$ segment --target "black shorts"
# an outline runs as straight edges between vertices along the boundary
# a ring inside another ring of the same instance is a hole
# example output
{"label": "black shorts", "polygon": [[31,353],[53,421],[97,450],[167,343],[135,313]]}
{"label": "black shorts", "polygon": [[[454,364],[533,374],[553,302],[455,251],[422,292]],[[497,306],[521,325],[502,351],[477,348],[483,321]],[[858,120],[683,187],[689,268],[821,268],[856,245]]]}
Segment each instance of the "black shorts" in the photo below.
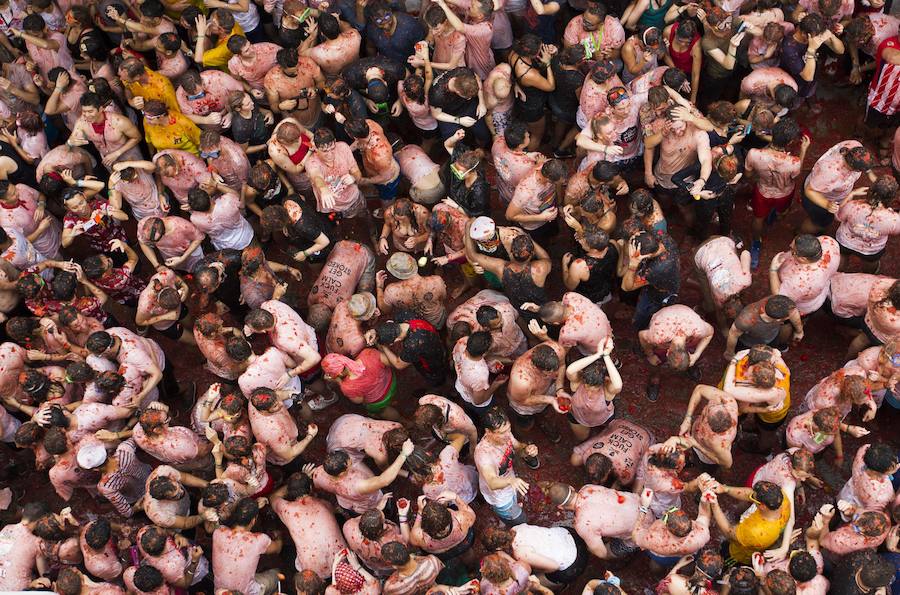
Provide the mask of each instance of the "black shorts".
{"label": "black shorts", "polygon": [[830,226],[834,220],[834,214],[827,210],[813,203],[804,193],[801,203],[809,218],[816,226],[824,228]]}
{"label": "black shorts", "polygon": [[900,123],[900,113],[891,115],[885,114],[869,106],[867,106],[864,124],[869,127],[885,129],[890,128],[896,128]]}
{"label": "black shorts", "polygon": [[545,574],[546,578],[551,582],[556,584],[565,585],[574,582],[584,571],[587,565],[589,558],[589,551],[583,539],[571,528],[567,528],[575,541],[577,552],[576,558],[571,565],[564,569]]}
{"label": "black shorts", "polygon": [[866,262],[876,262],[880,260],[886,251],[886,247],[874,254],[866,255],[851,249],[839,243],[840,253],[843,255],[854,256]]}
{"label": "black shorts", "polygon": [[464,539],[459,543],[445,552],[436,554],[436,555],[440,560],[445,562],[451,560],[460,556],[470,549],[474,543],[475,537],[475,530],[473,525],[469,530]]}
{"label": "black shorts", "polygon": [[872,346],[878,346],[883,345],[883,341],[876,336],[871,330],[865,322],[864,320],[861,328],[862,332],[866,335],[871,342]]}

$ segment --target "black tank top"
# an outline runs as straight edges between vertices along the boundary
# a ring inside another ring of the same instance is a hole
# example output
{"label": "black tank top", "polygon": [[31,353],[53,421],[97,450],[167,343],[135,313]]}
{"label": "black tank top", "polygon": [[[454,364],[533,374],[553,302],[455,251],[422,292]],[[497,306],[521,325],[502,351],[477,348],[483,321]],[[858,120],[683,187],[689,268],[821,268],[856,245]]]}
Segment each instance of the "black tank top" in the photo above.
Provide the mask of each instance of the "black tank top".
{"label": "black tank top", "polygon": [[605,255],[599,258],[586,255],[583,257],[588,268],[589,274],[588,279],[580,282],[576,290],[594,303],[604,300],[609,294],[612,288],[612,280],[618,258],[617,250],[610,244]]}
{"label": "black tank top", "polygon": [[540,305],[546,302],[546,296],[544,288],[536,285],[532,279],[530,265],[519,272],[513,271],[509,264],[504,267],[502,281],[504,292],[517,310],[523,303],[530,302]]}
{"label": "black tank top", "polygon": [[[535,87],[528,86],[522,83],[522,76],[515,75],[515,66],[522,61],[521,57],[516,57],[516,63],[513,67],[513,73],[520,88],[525,95],[525,100],[523,101],[516,97],[515,102],[516,108],[527,115],[531,115],[543,110],[545,104],[547,99],[548,93]],[[539,72],[544,71],[536,65],[526,63],[528,67],[525,72],[526,73],[533,68]]]}

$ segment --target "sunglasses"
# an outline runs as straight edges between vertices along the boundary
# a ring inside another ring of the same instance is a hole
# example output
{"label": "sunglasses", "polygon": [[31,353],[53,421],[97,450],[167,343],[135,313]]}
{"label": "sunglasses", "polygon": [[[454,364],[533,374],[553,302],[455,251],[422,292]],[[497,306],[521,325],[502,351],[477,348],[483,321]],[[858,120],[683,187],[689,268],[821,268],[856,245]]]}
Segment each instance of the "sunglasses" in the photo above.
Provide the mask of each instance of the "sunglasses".
{"label": "sunglasses", "polygon": [[392,13],[388,13],[381,17],[376,17],[373,19],[376,25],[383,25],[389,23],[393,17]]}

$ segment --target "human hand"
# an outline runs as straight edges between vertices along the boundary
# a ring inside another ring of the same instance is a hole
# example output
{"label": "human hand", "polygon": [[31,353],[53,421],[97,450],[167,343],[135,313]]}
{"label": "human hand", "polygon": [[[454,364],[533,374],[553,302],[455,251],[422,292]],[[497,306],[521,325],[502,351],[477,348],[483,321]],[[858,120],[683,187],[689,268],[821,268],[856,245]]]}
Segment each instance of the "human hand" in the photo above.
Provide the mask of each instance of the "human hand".
{"label": "human hand", "polygon": [[536,313],[538,312],[540,308],[536,303],[532,302],[525,302],[520,306],[520,310]]}
{"label": "human hand", "polygon": [[546,340],[548,336],[547,327],[537,322],[538,321],[533,319],[529,321],[528,328],[529,332],[537,338],[542,340]]}
{"label": "human hand", "polygon": [[405,248],[409,250],[413,250],[416,247],[417,243],[416,238],[412,237],[409,237],[404,240],[403,244]]}
{"label": "human hand", "polygon": [[640,505],[645,508],[650,506],[654,496],[654,490],[647,488],[642,491],[640,498]]}
{"label": "human hand", "polygon": [[462,116],[464,117],[459,118],[459,124],[466,128],[473,126],[477,120],[471,117],[467,116]]}
{"label": "human hand", "polygon": [[401,454],[407,457],[412,454],[414,450],[414,446],[413,442],[408,438],[403,444],[401,448]]}
{"label": "human hand", "polygon": [[165,262],[166,266],[170,267],[174,267],[178,265],[181,261],[180,257],[169,257],[171,258],[166,258],[164,262]]}
{"label": "human hand", "polygon": [[314,423],[308,423],[306,431],[307,437],[314,438],[318,433],[318,426]]}
{"label": "human hand", "polygon": [[854,425],[849,425],[847,431],[848,434],[856,438],[859,438],[870,434],[870,431],[863,427]]}
{"label": "human hand", "polygon": [[366,332],[364,336],[365,341],[367,346],[375,346],[377,339],[377,332],[373,329]]}
{"label": "human hand", "polygon": [[656,184],[656,179],[653,173],[647,172],[644,177],[646,185],[650,188],[654,188]]}
{"label": "human hand", "polygon": [[541,220],[549,222],[554,220],[558,214],[558,209],[555,207],[551,207],[539,214]]}
{"label": "human hand", "polygon": [[208,28],[208,22],[206,16],[200,13],[195,20],[195,25],[197,32],[198,36],[205,36],[207,32]]}
{"label": "human hand", "polygon": [[527,492],[529,488],[529,484],[520,478],[517,477],[512,479],[510,486],[514,488],[519,495],[524,496]]}
{"label": "human hand", "polygon": [[[379,238],[379,252],[383,255],[387,255],[389,252],[389,246],[387,238]],[[384,271],[379,271],[380,274]]]}
{"label": "human hand", "polygon": [[311,478],[313,474],[316,467],[317,466],[313,463],[306,463],[308,464],[304,464],[302,468],[302,472],[306,475]]}

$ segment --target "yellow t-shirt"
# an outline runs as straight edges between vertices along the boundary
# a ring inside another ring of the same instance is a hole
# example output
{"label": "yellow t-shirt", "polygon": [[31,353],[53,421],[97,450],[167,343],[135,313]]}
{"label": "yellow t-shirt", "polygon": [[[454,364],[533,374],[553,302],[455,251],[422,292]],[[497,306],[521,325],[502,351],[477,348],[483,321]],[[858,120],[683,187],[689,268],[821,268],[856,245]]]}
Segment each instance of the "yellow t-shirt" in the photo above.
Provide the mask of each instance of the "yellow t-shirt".
{"label": "yellow t-shirt", "polygon": [[133,96],[139,96],[143,98],[145,102],[151,100],[158,100],[164,102],[170,112],[181,112],[172,83],[167,77],[155,71],[147,69],[148,82],[144,83],[139,82],[127,83],[123,83]]}
{"label": "yellow t-shirt", "polygon": [[[777,423],[784,419],[790,410],[791,399],[790,398],[790,371],[786,366],[779,364],[775,367],[781,374],[781,378],[777,378],[775,386],[784,390],[785,396],[784,400],[781,406],[778,410],[771,412],[758,413],[756,414],[760,420],[768,423]],[[736,364],[735,371],[735,381],[742,381],[746,379],[748,357],[746,356]],[[723,376],[718,385],[719,390],[723,389],[725,377]]]}
{"label": "yellow t-shirt", "polygon": [[158,151],[168,149],[178,149],[190,152],[199,156],[200,129],[190,120],[181,113],[169,113],[161,123],[150,125],[146,119],[144,120],[145,136],[146,142]]}
{"label": "yellow t-shirt", "polygon": [[790,516],[790,502],[787,495],[782,492],[784,497],[779,516],[776,520],[764,519],[758,508],[741,520],[735,529],[737,541],[729,542],[729,552],[732,558],[741,564],[750,564],[752,553],[766,550],[776,542],[784,529]]}
{"label": "yellow t-shirt", "polygon": [[204,66],[226,70],[228,61],[234,55],[227,49],[227,43],[230,38],[235,35],[243,35],[243,29],[236,23],[228,35],[218,41],[217,45],[203,52],[202,62]]}

